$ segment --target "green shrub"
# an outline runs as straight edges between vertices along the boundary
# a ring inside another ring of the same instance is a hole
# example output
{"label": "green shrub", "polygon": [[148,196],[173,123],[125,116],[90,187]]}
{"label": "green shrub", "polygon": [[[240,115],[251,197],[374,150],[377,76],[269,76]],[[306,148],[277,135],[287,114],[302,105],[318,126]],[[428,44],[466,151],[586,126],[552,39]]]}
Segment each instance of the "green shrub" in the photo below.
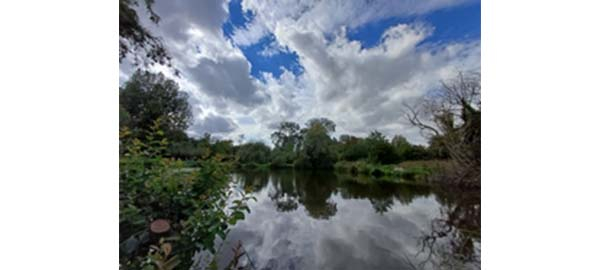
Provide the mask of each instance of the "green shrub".
{"label": "green shrub", "polygon": [[[241,193],[241,199],[235,201],[231,208],[227,209],[227,200],[231,195],[229,184],[229,166],[217,159],[201,160],[197,162],[198,170],[182,170],[187,166],[184,162],[162,156],[168,144],[156,124],[143,143],[140,139],[127,140],[127,130],[122,131],[120,138],[125,150],[120,158],[119,197],[119,213],[120,269],[153,269],[155,265],[169,262],[173,269],[190,269],[192,254],[199,249],[205,249],[215,253],[214,245],[216,237],[225,238],[230,226],[243,217],[247,210],[246,201],[250,198]],[[171,225],[171,234],[159,241],[148,236],[149,224],[156,219],[167,219]],[[168,246],[169,252],[157,251],[157,246]]]}
{"label": "green shrub", "polygon": [[252,142],[240,145],[237,150],[238,162],[243,164],[250,163],[255,163],[264,164],[270,162],[270,158],[271,152],[270,148],[265,144],[261,142]]}
{"label": "green shrub", "polygon": [[335,164],[334,168],[336,172],[357,176],[361,175],[364,176],[368,176],[375,179],[386,178],[399,178],[405,180],[416,182],[421,182],[426,180],[435,170],[432,168],[422,165],[416,166],[412,166],[405,168],[394,165],[383,165],[370,163],[363,161],[357,161],[353,162],[347,161],[340,161]]}

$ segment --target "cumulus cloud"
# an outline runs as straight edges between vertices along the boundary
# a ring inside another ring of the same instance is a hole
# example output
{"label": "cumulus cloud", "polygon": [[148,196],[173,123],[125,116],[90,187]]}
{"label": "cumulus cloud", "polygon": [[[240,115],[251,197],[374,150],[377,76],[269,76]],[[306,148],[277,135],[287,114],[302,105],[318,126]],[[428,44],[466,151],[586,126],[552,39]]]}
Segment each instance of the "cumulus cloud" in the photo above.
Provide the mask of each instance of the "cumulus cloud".
{"label": "cumulus cloud", "polygon": [[280,45],[276,40],[272,40],[264,49],[258,52],[258,54],[264,57],[269,57],[282,53],[287,52],[285,53],[289,52],[289,49]]}
{"label": "cumulus cloud", "polygon": [[199,29],[204,33],[218,38],[221,34],[221,26],[228,16],[228,12],[226,2],[222,0],[208,0],[200,1],[178,0],[170,0],[168,1],[156,1],[154,8],[161,18],[159,26],[155,31],[160,31],[162,37],[179,41],[185,41],[188,37],[189,29]]}
{"label": "cumulus cloud", "polygon": [[233,131],[237,128],[237,124],[233,120],[229,118],[217,115],[210,114],[206,117],[202,119],[197,119],[194,124],[190,127],[189,131],[192,136],[199,136],[205,133],[213,134],[214,133],[218,134],[229,133]]}
{"label": "cumulus cloud", "polygon": [[265,98],[258,90],[254,81],[250,76],[250,65],[244,58],[234,57],[232,58],[223,58],[215,60],[205,58],[201,59],[197,65],[191,68],[186,69],[186,74],[195,80],[204,91],[211,95],[234,101],[240,104],[248,105],[257,104],[263,102]]}
{"label": "cumulus cloud", "polygon": [[[229,133],[235,130],[236,124],[231,117],[243,113],[249,108],[268,100],[268,96],[263,92],[264,88],[258,87],[257,79],[250,77],[250,64],[239,48],[233,45],[223,34],[221,27],[229,15],[227,7],[228,1],[222,0],[191,1],[181,0],[173,1],[157,1],[153,8],[161,18],[158,26],[149,21],[142,7],[138,10],[142,23],[163,40],[176,68],[181,71],[181,77],[176,77],[168,68],[153,66],[152,70],[162,72],[178,82],[183,90],[190,94],[190,102],[194,116],[198,120],[190,129],[190,133],[205,132]],[[120,66],[120,81],[124,81],[133,72],[127,62]]]}
{"label": "cumulus cloud", "polygon": [[[394,16],[403,16],[418,15],[466,3],[474,0],[423,0],[417,1],[395,0],[355,0],[333,1],[305,0],[243,0],[242,5],[243,11],[255,13],[255,20],[244,28],[237,29],[233,39],[243,41],[243,45],[257,42],[262,37],[278,27],[286,27],[292,25],[306,31],[315,31],[329,33],[334,32],[341,27],[347,27],[354,28],[369,22],[388,18]],[[262,36],[258,35],[263,32]]]}
{"label": "cumulus cloud", "polygon": [[[478,40],[468,40],[430,44],[425,41],[437,31],[434,26],[423,23],[409,22],[388,27],[375,47],[366,48],[358,41],[349,39],[346,34],[350,29],[389,17],[418,15],[462,4],[471,0],[375,1],[371,0],[343,1],[284,0],[243,0],[241,4],[244,12],[252,12],[254,18],[244,26],[234,30],[231,40],[225,37],[221,27],[229,15],[227,0],[193,1],[175,0],[171,1],[157,1],[156,10],[162,19],[158,27],[152,26],[152,30],[163,38],[178,67],[182,72],[182,77],[176,78],[192,98],[195,116],[198,120],[190,129],[190,133],[214,132],[233,139],[245,134],[248,139],[269,142],[269,135],[280,121],[293,121],[303,124],[312,117],[328,117],[337,123],[337,135],[346,133],[363,136],[376,128],[390,137],[400,133],[414,143],[425,143],[418,131],[403,121],[402,105],[420,97],[427,91],[439,86],[440,80],[450,77],[459,71],[478,69],[480,61],[480,44]],[[260,80],[249,74],[252,67],[240,48],[257,42],[268,35],[274,36],[272,42],[257,53],[260,57],[268,58],[281,52],[296,53],[303,72],[296,73],[286,70],[277,78],[268,72],[260,74]]]}
{"label": "cumulus cloud", "polygon": [[194,1],[177,0],[173,1],[157,1],[155,11],[162,17],[158,26],[145,20],[145,24],[154,32],[163,39],[169,53],[173,56],[175,66],[180,70],[184,77],[192,82],[197,90],[215,99],[232,101],[242,105],[249,106],[262,102],[265,97],[256,86],[255,79],[250,77],[250,64],[239,49],[224,37],[221,27],[228,17],[227,1],[220,0]]}
{"label": "cumulus cloud", "polygon": [[266,26],[263,25],[259,20],[255,20],[247,26],[240,28],[236,28],[232,37],[234,43],[239,46],[247,46],[258,42],[269,33],[269,31]]}
{"label": "cumulus cloud", "polygon": [[[364,135],[373,130],[377,129],[389,136],[400,133],[408,135],[410,140],[416,143],[424,143],[423,138],[409,125],[403,121],[402,103],[409,103],[429,90],[439,86],[439,81],[453,75],[458,71],[479,68],[480,46],[478,41],[438,45],[420,46],[420,43],[433,33],[433,28],[423,24],[398,24],[385,32],[379,45],[368,49],[362,48],[360,42],[348,40],[343,31],[335,35],[332,40],[328,40],[322,32],[306,31],[298,27],[278,28],[274,33],[280,43],[298,54],[300,63],[304,69],[304,73],[296,78],[282,78],[281,81],[296,81],[300,87],[286,87],[286,92],[291,96],[282,99],[294,101],[294,95],[304,95],[305,101],[296,99],[294,114],[289,114],[282,108],[291,107],[285,103],[281,106],[272,105],[271,111],[266,111],[266,115],[287,115],[297,119],[299,123],[304,123],[308,118],[322,116],[330,118],[338,124],[338,134],[345,133]],[[269,83],[268,88],[278,88],[278,83]]]}

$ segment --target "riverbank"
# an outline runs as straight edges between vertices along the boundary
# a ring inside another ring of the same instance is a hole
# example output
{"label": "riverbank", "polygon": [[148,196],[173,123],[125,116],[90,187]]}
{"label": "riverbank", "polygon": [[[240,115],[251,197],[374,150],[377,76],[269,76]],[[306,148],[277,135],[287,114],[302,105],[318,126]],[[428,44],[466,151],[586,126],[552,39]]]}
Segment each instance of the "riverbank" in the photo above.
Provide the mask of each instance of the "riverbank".
{"label": "riverbank", "polygon": [[392,179],[393,182],[404,182],[427,183],[429,179],[432,175],[443,173],[449,166],[448,161],[442,160],[430,160],[426,161],[409,161],[396,164],[392,164],[386,165],[369,163],[362,161],[357,161],[353,162],[343,161],[337,162],[334,167],[335,171],[339,173],[343,173],[355,176],[365,176],[379,180]]}
{"label": "riverbank", "polygon": [[[346,179],[350,179],[357,182],[364,183],[377,181],[378,182],[405,183],[409,184],[449,186],[456,185],[464,185],[464,183],[455,180],[456,170],[453,166],[451,160],[425,160],[407,161],[396,164],[382,164],[370,163],[362,160],[360,161],[337,161],[332,168],[322,169],[317,170],[332,171]],[[293,164],[280,163],[276,164],[271,162],[263,163],[249,162],[251,163],[242,163],[234,160],[222,162],[235,171],[247,171],[264,172],[272,170],[282,170],[313,171],[313,169],[309,169],[296,166]],[[190,168],[194,168],[198,165],[197,161],[190,160],[182,161],[185,167]],[[466,182],[471,186],[479,187],[477,183]]]}
{"label": "riverbank", "polygon": [[[419,183],[423,184],[430,183],[432,176],[440,175],[449,170],[450,165],[450,161],[444,160],[423,160],[421,161],[408,161],[397,164],[392,164],[386,165],[370,163],[363,161],[338,161],[330,170],[335,172],[336,174],[347,175],[355,178],[362,182],[373,181],[406,182]],[[305,171],[306,169],[296,167],[292,164],[253,163],[237,164],[233,167],[239,170],[260,171],[265,171],[273,169],[292,169]]]}

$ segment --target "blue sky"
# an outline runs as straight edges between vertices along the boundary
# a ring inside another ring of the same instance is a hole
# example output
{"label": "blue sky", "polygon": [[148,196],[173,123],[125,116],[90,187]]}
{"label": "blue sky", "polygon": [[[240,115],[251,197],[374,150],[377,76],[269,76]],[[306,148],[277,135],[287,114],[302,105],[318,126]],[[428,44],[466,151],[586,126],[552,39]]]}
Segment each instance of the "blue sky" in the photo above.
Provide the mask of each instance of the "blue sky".
{"label": "blue sky", "polygon": [[[269,47],[273,42],[275,38],[273,35],[268,35],[260,39],[256,44],[240,47],[244,55],[252,65],[251,75],[258,79],[262,79],[260,72],[267,72],[271,73],[278,78],[283,73],[282,67],[292,71],[296,75],[300,73],[302,69],[298,61],[298,55],[292,52],[281,52],[275,55],[265,56],[259,53]],[[229,10],[229,16],[227,20],[223,25],[223,33],[228,38],[232,38],[234,29],[239,28],[246,28],[247,24],[254,18],[254,14],[250,11],[244,12],[241,6],[241,0],[233,0],[228,4]]]}
{"label": "blue sky", "polygon": [[[481,7],[480,2],[474,1],[453,7],[441,9],[426,14],[406,16],[394,16],[373,21],[349,30],[347,34],[349,39],[359,41],[363,48],[370,48],[380,44],[384,31],[393,26],[402,23],[424,23],[430,25],[435,29],[432,35],[423,41],[423,45],[431,43],[446,43],[464,40],[480,39],[481,23]],[[268,47],[276,37],[268,35],[252,45],[240,47],[244,55],[252,65],[251,75],[261,80],[260,72],[271,72],[276,78],[282,74],[282,68],[290,70],[296,75],[303,71],[298,61],[298,55],[293,52],[284,52],[268,57],[259,54]],[[241,4],[243,0],[233,0],[228,4],[229,15],[222,28],[225,36],[231,39],[235,28],[245,28],[255,17],[252,11],[243,12]]]}
{"label": "blue sky", "polygon": [[[427,142],[419,132],[403,120],[402,105],[413,103],[429,91],[439,86],[441,80],[449,79],[460,71],[477,71],[480,67],[480,0],[347,0],[343,1],[295,0],[173,0],[169,1],[156,1],[155,10],[162,18],[158,27],[142,18],[145,25],[162,38],[182,76],[174,78],[183,90],[189,93],[195,120],[187,132],[192,136],[199,136],[207,132],[219,137],[270,142],[269,136],[280,121],[293,121],[302,124],[313,117],[327,117],[337,124],[335,135],[347,134],[363,136],[376,129],[387,136],[404,135],[410,142],[423,144]],[[133,69],[124,62],[121,66],[121,77],[124,81]],[[166,68],[152,67],[158,71],[169,72]]]}
{"label": "blue sky", "polygon": [[467,39],[480,39],[481,24],[480,21],[481,7],[479,2],[474,2],[455,7],[439,10],[425,15],[404,17],[396,17],[388,18],[369,23],[350,31],[349,36],[350,39],[360,41],[363,46],[368,48],[376,45],[381,41],[381,36],[386,29],[399,23],[423,22],[432,25],[435,29],[432,35],[423,41],[425,43],[432,42],[445,43]]}

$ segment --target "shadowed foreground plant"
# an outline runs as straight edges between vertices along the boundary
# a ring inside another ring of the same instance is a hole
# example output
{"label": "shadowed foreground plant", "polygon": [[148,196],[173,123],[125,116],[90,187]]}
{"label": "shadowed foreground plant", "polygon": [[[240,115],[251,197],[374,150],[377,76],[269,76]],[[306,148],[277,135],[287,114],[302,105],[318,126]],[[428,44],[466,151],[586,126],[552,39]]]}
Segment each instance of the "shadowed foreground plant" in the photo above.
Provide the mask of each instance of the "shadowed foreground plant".
{"label": "shadowed foreground plant", "polygon": [[[192,264],[192,257],[197,250],[209,250],[212,254],[216,253],[214,245],[217,236],[224,240],[230,227],[243,218],[248,209],[246,202],[250,199],[240,190],[241,198],[237,200],[228,208],[227,201],[233,194],[229,179],[229,167],[217,158],[198,160],[198,170],[184,170],[184,162],[162,156],[169,145],[160,128],[160,121],[156,121],[143,141],[137,138],[129,139],[127,130],[122,130],[120,138],[121,145],[124,150],[120,160],[120,187],[119,194],[120,216],[120,269],[189,269]],[[167,235],[159,240],[149,231],[150,224],[158,218],[170,222],[170,229]]]}

